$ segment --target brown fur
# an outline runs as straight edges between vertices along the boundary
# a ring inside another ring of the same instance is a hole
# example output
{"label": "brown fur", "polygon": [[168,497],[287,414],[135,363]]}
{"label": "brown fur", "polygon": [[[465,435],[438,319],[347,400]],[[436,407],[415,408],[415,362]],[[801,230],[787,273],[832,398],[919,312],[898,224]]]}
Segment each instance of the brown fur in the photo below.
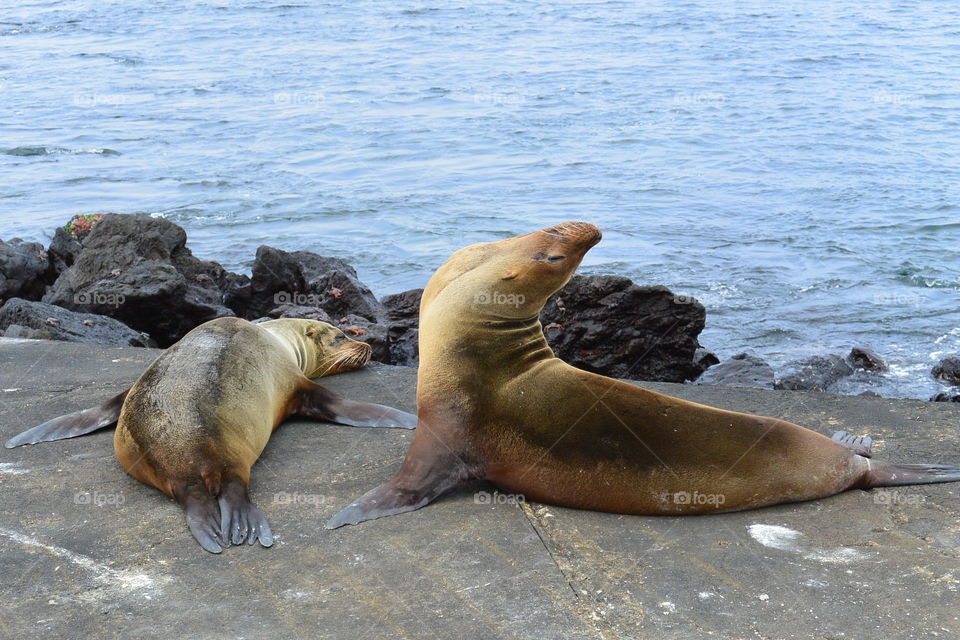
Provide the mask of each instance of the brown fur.
{"label": "brown fur", "polygon": [[538,501],[565,506],[631,514],[690,514],[745,509],[828,496],[855,486],[875,486],[867,459],[839,442],[784,420],[721,410],[656,393],[634,385],[576,369],[555,357],[544,337],[538,316],[548,298],[566,283],[601,233],[592,224],[573,222],[497,242],[476,244],[456,252],[432,277],[423,294],[420,312],[420,360],[417,395],[419,425],[402,467],[394,477],[342,510],[327,523],[328,529],[418,508],[469,479],[484,479]]}
{"label": "brown fur", "polygon": [[[497,242],[469,247],[457,253],[438,271],[425,290],[421,311],[418,407],[438,408],[460,418],[431,425],[437,437],[468,456],[482,461],[482,476],[503,488],[548,503],[622,513],[694,513],[748,508],[827,496],[849,488],[867,468],[864,459],[827,437],[782,420],[726,411],[678,399],[574,368],[554,356],[543,335],[538,316],[547,299],[567,282],[588,249],[599,240],[599,230],[583,222],[569,224]],[[723,495],[723,504],[684,504],[673,497],[677,492]],[[538,255],[563,256],[562,260],[531,259]],[[420,428],[414,440],[427,433]]]}
{"label": "brown fur", "polygon": [[304,320],[277,320],[256,325],[236,318],[222,318],[197,327],[160,356],[134,384],[122,408],[115,435],[115,452],[123,467],[135,478],[175,497],[179,486],[225,474],[238,477],[246,487],[249,482],[250,470],[279,424],[288,417],[307,376],[326,375],[362,365],[369,355],[369,346],[343,337],[341,332],[328,324]]}

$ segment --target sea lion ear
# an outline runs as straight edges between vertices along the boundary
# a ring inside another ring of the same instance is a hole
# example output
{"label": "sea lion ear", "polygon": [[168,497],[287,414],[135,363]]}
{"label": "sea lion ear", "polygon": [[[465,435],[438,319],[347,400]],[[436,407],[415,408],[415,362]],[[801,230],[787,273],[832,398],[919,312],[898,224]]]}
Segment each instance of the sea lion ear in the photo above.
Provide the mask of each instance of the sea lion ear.
{"label": "sea lion ear", "polygon": [[312,326],[306,329],[306,336],[310,338],[312,338],[316,335],[317,331],[318,330],[314,327]]}
{"label": "sea lion ear", "polygon": [[519,271],[515,270],[511,270],[501,277],[501,280],[510,280],[515,278],[519,275]]}

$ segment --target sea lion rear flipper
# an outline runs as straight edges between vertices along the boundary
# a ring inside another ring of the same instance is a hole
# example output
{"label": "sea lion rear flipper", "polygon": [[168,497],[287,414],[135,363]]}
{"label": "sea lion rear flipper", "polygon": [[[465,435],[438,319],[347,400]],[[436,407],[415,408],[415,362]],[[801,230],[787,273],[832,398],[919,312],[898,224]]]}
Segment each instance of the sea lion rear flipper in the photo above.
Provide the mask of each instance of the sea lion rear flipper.
{"label": "sea lion rear flipper", "polygon": [[[197,482],[175,488],[173,494],[185,509],[188,526],[198,543],[208,552],[217,553],[232,545],[252,544],[258,540],[263,547],[270,547],[273,543],[272,532],[262,512],[250,502],[246,488],[239,478],[227,476],[222,478],[216,473],[204,477],[204,482]],[[214,492],[219,492],[218,496],[214,497]]]}
{"label": "sea lion rear flipper", "polygon": [[180,501],[185,511],[188,527],[199,544],[208,552],[219,554],[223,548],[230,545],[221,543],[220,521],[221,519],[217,499],[205,492],[190,492]]}
{"label": "sea lion rear flipper", "polygon": [[936,464],[900,464],[881,462],[873,462],[861,479],[858,488],[866,489],[880,487],[899,486],[953,482],[960,482],[960,466]]}
{"label": "sea lion rear flipper", "polygon": [[482,476],[477,471],[438,440],[433,439],[432,446],[444,449],[442,453],[427,450],[431,445],[419,446],[417,440],[413,443],[403,465],[396,475],[386,483],[368,492],[332,517],[324,526],[329,529],[419,509],[453,488]]}
{"label": "sea lion rear flipper", "polygon": [[252,544],[258,540],[263,547],[270,547],[273,543],[273,538],[271,530],[263,514],[249,499],[246,487],[238,480],[230,480],[223,483],[219,500],[219,504],[221,516],[220,528],[221,536],[221,544],[225,546],[233,545]]}
{"label": "sea lion rear flipper", "polygon": [[5,447],[9,449],[23,445],[65,439],[87,434],[100,429],[111,426],[117,422],[125,399],[130,389],[128,388],[100,406],[75,412],[55,418],[36,426],[13,437],[5,443]]}
{"label": "sea lion rear flipper", "polygon": [[417,424],[416,416],[384,405],[354,401],[309,380],[300,391],[292,414],[315,418],[350,426],[399,428],[414,429]]}
{"label": "sea lion rear flipper", "polygon": [[872,438],[868,436],[855,436],[845,431],[839,431],[833,434],[832,439],[861,456],[868,458],[872,457],[871,451],[872,445]]}

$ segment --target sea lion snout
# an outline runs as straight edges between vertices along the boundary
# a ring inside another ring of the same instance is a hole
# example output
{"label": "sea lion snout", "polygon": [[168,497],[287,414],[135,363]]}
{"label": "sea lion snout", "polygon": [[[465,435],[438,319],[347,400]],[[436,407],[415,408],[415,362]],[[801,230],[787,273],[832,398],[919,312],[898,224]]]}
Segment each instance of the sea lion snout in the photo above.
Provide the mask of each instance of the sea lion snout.
{"label": "sea lion snout", "polygon": [[357,341],[345,336],[337,336],[332,349],[327,352],[320,361],[318,369],[324,371],[326,375],[354,370],[360,368],[368,362],[372,353],[372,347],[368,343]]}
{"label": "sea lion snout", "polygon": [[592,224],[580,221],[573,221],[563,223],[543,229],[542,232],[566,243],[570,243],[585,251],[599,243],[602,238],[602,234],[599,228]]}

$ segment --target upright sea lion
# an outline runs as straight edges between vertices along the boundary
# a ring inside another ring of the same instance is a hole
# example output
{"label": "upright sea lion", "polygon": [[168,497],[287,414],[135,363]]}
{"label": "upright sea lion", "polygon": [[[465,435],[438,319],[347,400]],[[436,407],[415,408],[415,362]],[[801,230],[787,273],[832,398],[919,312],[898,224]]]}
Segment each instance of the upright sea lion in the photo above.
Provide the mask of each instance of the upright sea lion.
{"label": "upright sea lion", "polygon": [[216,553],[229,546],[257,540],[266,548],[272,544],[272,532],[262,513],[250,502],[247,491],[251,468],[279,424],[292,414],[356,426],[414,428],[416,417],[386,406],[352,401],[313,382],[309,379],[355,369],[370,359],[370,345],[347,338],[340,330],[326,323],[309,320],[283,319],[254,324],[237,318],[219,318],[195,328],[156,359],[131,387],[99,407],[55,418],[8,440],[6,447],[74,437],[117,423],[114,443],[116,455],[123,467],[134,477],[163,491],[183,505],[190,531],[205,550]]}
{"label": "upright sea lion", "polygon": [[328,521],[328,529],[416,509],[466,481],[484,479],[534,500],[563,506],[629,514],[689,514],[739,510],[825,497],[848,489],[960,480],[960,467],[940,465],[900,465],[869,460],[870,440],[841,432],[830,438],[783,420],[717,409],[652,392],[638,386],[574,368],[555,357],[544,337],[538,315],[548,298],[568,281],[587,251],[601,239],[601,232],[589,223],[571,222],[501,241],[473,245],[456,252],[432,277],[423,294],[420,312],[420,360],[417,395],[419,426],[401,468],[390,480],[359,498]]}

